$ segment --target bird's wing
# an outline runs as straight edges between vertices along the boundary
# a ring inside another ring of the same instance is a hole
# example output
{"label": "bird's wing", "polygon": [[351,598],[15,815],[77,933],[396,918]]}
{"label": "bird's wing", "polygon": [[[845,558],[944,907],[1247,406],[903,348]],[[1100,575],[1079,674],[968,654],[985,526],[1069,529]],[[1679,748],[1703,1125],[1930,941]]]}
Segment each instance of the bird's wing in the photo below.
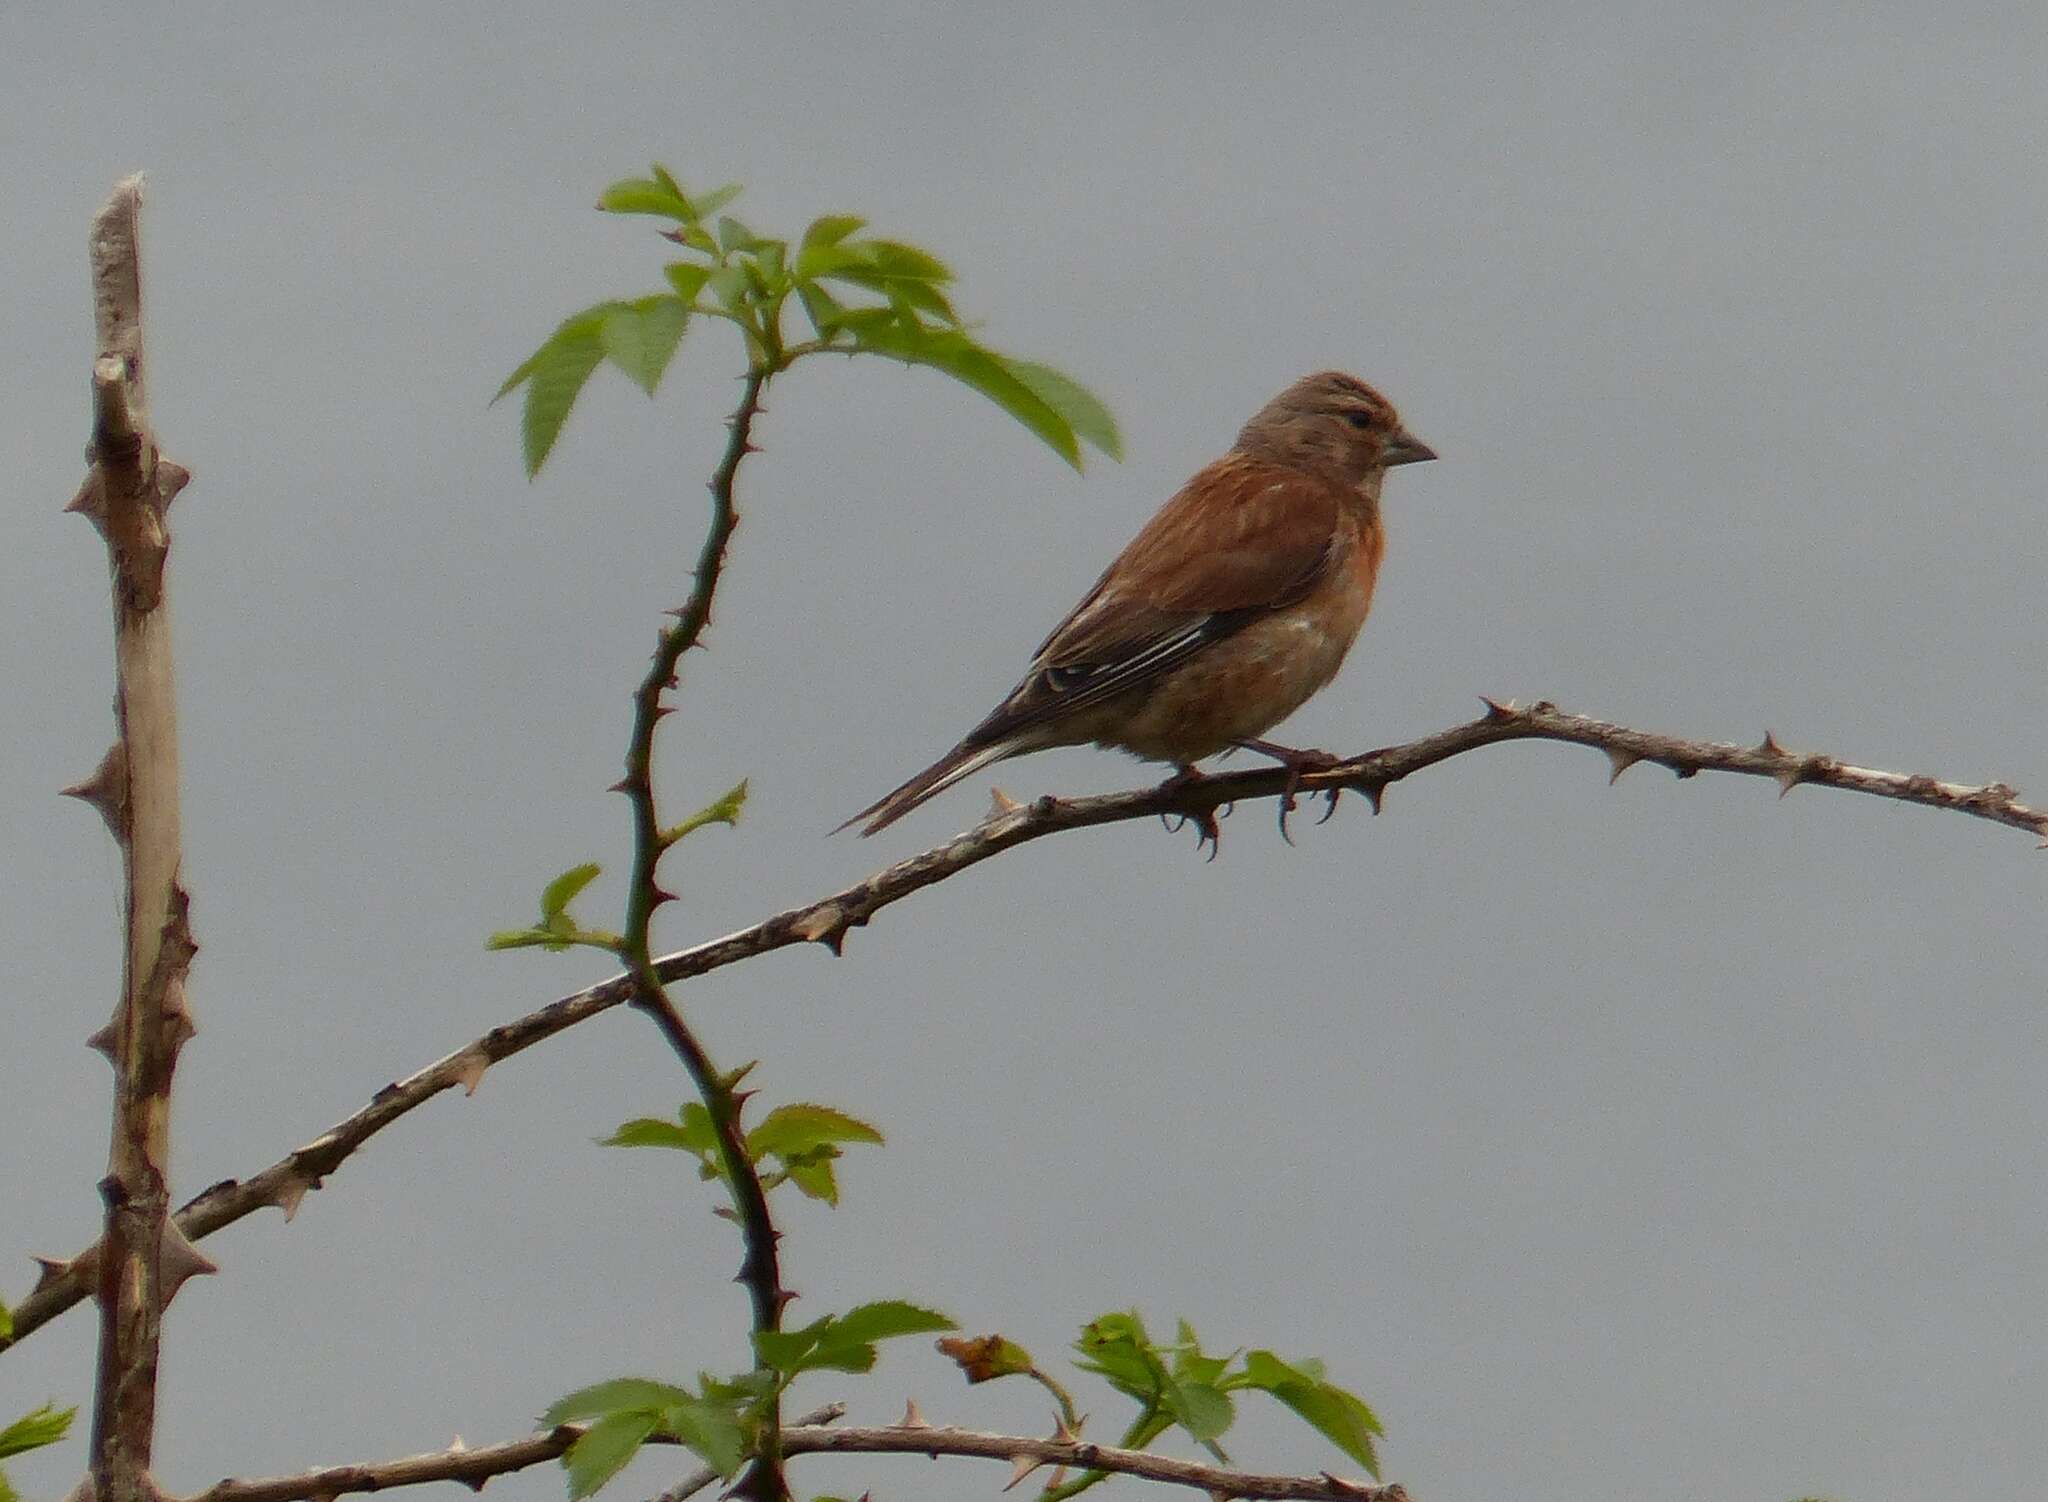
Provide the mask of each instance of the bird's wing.
{"label": "bird's wing", "polygon": [[1151,519],[1081,601],[1043,642],[1025,679],[969,739],[987,743],[1159,678],[1205,646],[1227,637],[1268,613],[1295,604],[1319,583],[1338,554],[1343,514],[1341,496],[1325,481],[1233,453],[1200,472]]}

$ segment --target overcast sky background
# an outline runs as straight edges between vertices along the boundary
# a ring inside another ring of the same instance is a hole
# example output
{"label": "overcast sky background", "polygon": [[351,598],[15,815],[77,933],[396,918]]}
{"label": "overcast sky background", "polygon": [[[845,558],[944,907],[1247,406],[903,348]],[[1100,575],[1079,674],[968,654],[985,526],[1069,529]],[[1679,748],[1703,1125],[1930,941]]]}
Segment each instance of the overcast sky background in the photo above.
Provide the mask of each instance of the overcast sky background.
{"label": "overcast sky background", "polygon": [[[198,1036],[178,1074],[176,1195],[259,1169],[430,1059],[605,972],[593,959],[482,952],[568,864],[611,862],[585,913],[609,922],[628,831],[611,783],[658,612],[682,598],[740,352],[722,327],[696,328],[655,402],[601,375],[538,484],[521,477],[514,410],[486,398],[567,310],[659,287],[664,244],[588,207],[603,184],[660,158],[691,184],[747,183],[738,212],[769,232],[844,210],[948,257],[990,341],[1088,381],[1123,418],[1129,459],[1076,476],[996,410],[936,374],[833,361],[777,384],[713,634],[661,739],[660,785],[677,812],[752,778],[747,818],[673,858],[672,948],[828,892],[977,819],[991,779],[1017,797],[1136,786],[1154,770],[1085,749],[1008,765],[867,842],[823,832],[953,742],[1148,513],[1285,382],[1332,365],[1378,383],[1444,460],[1393,476],[1381,596],[1349,667],[1284,737],[1353,752],[1468,719],[1480,693],[1536,699],[1663,731],[1789,747],[2048,795],[2042,478],[2048,459],[2048,15],[2038,7],[1278,7],[541,5],[10,9],[0,24],[0,453],[7,521],[0,553],[0,928],[12,993],[0,1066],[0,1296],[95,1234],[109,1080],[84,1043],[116,993],[118,859],[92,811],[55,797],[108,742],[111,666],[101,544],[61,508],[82,475],[91,337],[84,232],[114,180],[145,168],[150,392],[165,449],[198,475],[173,515]],[[719,972],[681,993],[723,1062],[760,1057],[763,1100],[824,1099],[879,1121],[892,1140],[843,1164],[843,1207],[785,1206],[799,1315],[907,1294],[1054,1358],[1086,1317],[1139,1304],[1162,1331],[1185,1314],[1213,1345],[1322,1355],[1385,1419],[1384,1473],[1422,1499],[2033,1497],[2048,1461],[2047,857],[2011,830],[1839,793],[1639,769],[1610,791],[1597,754],[1524,744],[1459,758],[1282,845],[1265,806],[1239,809],[1213,865],[1152,824],[1046,839],[887,911],[836,960],[812,947]],[[610,1012],[379,1135],[286,1225],[266,1212],[206,1242],[224,1272],[185,1291],[168,1319],[158,1468],[167,1487],[516,1436],[562,1391],[614,1373],[683,1377],[745,1361],[736,1240],[678,1161],[591,1145],[624,1118],[674,1109],[682,1073],[641,1018]],[[970,1390],[919,1340],[864,1379],[807,1379],[797,1402],[848,1398],[853,1416],[1042,1429],[1045,1406],[1019,1383]],[[82,1308],[0,1359],[0,1414],[90,1396],[94,1322]],[[799,1489],[914,1499],[993,1494],[1003,1475],[970,1463],[806,1460]],[[1349,1468],[1309,1430],[1246,1400],[1233,1454],[1258,1469]],[[81,1439],[11,1467],[31,1496],[68,1490],[84,1453]],[[673,1452],[639,1464],[610,1496],[647,1496],[683,1468]],[[494,1482],[493,1498],[559,1498],[557,1471]],[[1091,1435],[1113,1437],[1127,1410],[1090,1388]]]}

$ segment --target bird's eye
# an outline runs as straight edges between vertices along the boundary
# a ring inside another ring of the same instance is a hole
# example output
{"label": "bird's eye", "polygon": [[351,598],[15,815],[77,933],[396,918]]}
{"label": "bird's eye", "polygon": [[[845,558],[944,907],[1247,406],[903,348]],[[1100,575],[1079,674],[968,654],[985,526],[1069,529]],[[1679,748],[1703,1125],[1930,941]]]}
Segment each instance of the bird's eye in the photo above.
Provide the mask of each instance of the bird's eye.
{"label": "bird's eye", "polygon": [[1343,418],[1354,428],[1362,431],[1372,427],[1376,420],[1376,414],[1364,408],[1354,408],[1343,412]]}

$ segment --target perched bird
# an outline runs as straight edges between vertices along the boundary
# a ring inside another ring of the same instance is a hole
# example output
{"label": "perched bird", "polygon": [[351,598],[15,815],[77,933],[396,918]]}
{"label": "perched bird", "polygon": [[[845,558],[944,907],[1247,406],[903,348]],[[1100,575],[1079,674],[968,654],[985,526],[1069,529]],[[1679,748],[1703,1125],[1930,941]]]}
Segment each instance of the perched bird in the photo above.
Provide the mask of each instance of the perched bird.
{"label": "perched bird", "polygon": [[996,761],[1055,746],[1092,742],[1174,765],[1181,776],[1195,776],[1193,763],[1234,746],[1273,756],[1297,772],[1329,759],[1258,740],[1332,679],[1367,615],[1384,546],[1379,497],[1387,468],[1436,458],[1435,452],[1404,429],[1393,406],[1373,388],[1345,373],[1305,376],[1267,403],[1242,429],[1231,451],[1200,471],[1156,513],[1037,651],[1021,683],[946,755],[846,822],[872,835],[959,780]]}

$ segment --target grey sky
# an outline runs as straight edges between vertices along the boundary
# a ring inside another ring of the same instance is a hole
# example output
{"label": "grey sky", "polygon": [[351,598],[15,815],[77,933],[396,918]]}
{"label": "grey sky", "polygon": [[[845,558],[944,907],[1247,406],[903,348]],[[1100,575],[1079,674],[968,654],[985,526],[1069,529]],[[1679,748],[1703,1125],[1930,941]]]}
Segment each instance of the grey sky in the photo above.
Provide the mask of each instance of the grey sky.
{"label": "grey sky", "polygon": [[[944,378],[881,364],[802,367],[771,404],[710,652],[692,657],[661,773],[676,808],[752,777],[755,803],[675,862],[674,947],[830,890],[979,816],[986,776],[867,843],[822,832],[952,743],[1143,517],[1281,384],[1331,364],[1379,383],[1444,460],[1393,476],[1381,598],[1346,673],[1285,729],[1292,741],[1358,751],[1466,719],[1480,693],[1531,698],[1679,734],[1757,740],[2048,795],[2042,516],[2048,27],[2038,7],[1484,7],[845,7],[499,7],[11,8],[0,22],[0,455],[7,478],[0,922],[14,993],[0,1066],[0,1295],[94,1231],[107,1071],[81,1044],[114,996],[116,858],[91,812],[55,798],[105,747],[111,675],[99,543],[60,507],[80,477],[89,343],[83,231],[116,176],[146,167],[153,405],[166,448],[199,476],[173,515],[199,1036],[180,1068],[177,1193],[256,1170],[433,1056],[602,972],[587,960],[482,953],[558,869],[625,849],[616,778],[628,687],[687,576],[737,349],[698,328],[656,402],[601,378],[537,485],[520,477],[515,414],[484,400],[564,311],[658,284],[661,243],[587,209],[600,186],[659,157],[694,185],[737,178],[765,230],[848,209],[948,257],[993,343],[1070,369],[1118,409],[1130,455],[1081,476]],[[1087,1316],[1139,1302],[1158,1326],[1186,1314],[1213,1344],[1321,1354],[1386,1420],[1385,1470],[1421,1499],[2033,1495],[2048,1464],[2045,857],[2009,830],[1839,794],[1638,769],[1610,791],[1597,755],[1524,745],[1461,758],[1281,846],[1265,807],[1240,809],[1213,865],[1150,825],[1045,840],[893,909],[848,943],[724,971],[683,993],[724,1060],[759,1056],[769,1099],[825,1099],[880,1121],[891,1145],[849,1157],[840,1210],[790,1209],[791,1278],[808,1313],[909,1294],[1053,1357]],[[672,1109],[684,1082],[644,1023],[616,1014],[578,1028],[377,1138],[286,1226],[260,1215],[207,1243],[225,1274],[190,1288],[168,1322],[160,1468],[168,1486],[512,1436],[562,1390],[605,1375],[731,1369],[744,1351],[734,1238],[675,1164],[590,1145],[623,1118]],[[868,1380],[806,1389],[882,1422],[913,1392],[935,1421],[1041,1426],[1029,1393],[973,1389],[912,1341]],[[92,1320],[81,1310],[0,1360],[0,1412],[89,1394]],[[806,1461],[800,1489],[938,1499],[996,1486],[979,1468]],[[1129,786],[1156,774],[1110,754],[1067,750],[999,769],[1014,796]],[[1246,1404],[1233,1453],[1274,1469],[1335,1464],[1312,1434]],[[70,1486],[77,1443],[12,1467],[32,1495]],[[555,1472],[495,1482],[492,1497],[558,1498]],[[617,1496],[663,1485],[667,1461],[636,1467]]]}

